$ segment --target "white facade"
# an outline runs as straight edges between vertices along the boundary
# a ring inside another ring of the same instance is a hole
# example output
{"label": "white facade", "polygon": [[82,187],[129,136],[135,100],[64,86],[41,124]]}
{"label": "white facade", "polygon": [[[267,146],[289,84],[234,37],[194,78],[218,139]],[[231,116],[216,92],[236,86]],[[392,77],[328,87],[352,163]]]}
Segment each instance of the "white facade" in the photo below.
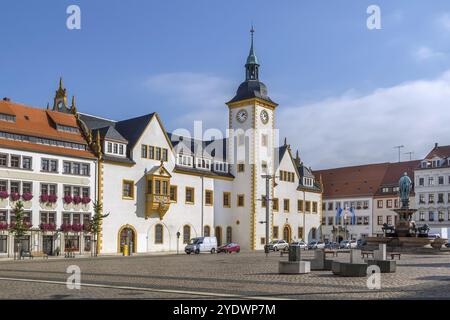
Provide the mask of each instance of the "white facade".
{"label": "white facade", "polygon": [[424,159],[421,164],[421,167],[415,170],[415,206],[418,210],[416,213],[415,219],[417,226],[421,226],[425,224],[429,225],[431,229],[429,233],[438,233],[443,238],[448,238],[450,234],[450,161],[448,158],[433,156],[428,159]]}

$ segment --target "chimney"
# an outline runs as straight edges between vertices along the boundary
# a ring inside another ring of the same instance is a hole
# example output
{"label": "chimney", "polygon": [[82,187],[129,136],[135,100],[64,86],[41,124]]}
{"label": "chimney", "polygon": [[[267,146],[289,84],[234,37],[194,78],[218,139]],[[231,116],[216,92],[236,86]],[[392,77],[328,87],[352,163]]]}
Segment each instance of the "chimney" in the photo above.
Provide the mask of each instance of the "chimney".
{"label": "chimney", "polygon": [[7,101],[7,102],[11,101],[11,99],[7,97],[5,97],[4,96],[3,101]]}
{"label": "chimney", "polygon": [[438,148],[438,143],[436,142],[435,144],[435,148]]}

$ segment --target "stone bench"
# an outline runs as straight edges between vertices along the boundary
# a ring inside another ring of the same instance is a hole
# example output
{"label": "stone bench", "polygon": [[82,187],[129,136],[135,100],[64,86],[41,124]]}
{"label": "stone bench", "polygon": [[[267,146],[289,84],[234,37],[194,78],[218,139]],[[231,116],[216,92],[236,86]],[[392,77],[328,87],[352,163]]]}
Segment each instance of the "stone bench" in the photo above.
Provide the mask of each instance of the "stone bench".
{"label": "stone bench", "polygon": [[380,268],[380,272],[383,273],[395,273],[396,271],[396,261],[390,260],[367,260],[368,265],[376,265]]}
{"label": "stone bench", "polygon": [[333,261],[332,264],[332,270],[333,274],[346,277],[366,277],[367,275],[367,270],[368,264],[366,263],[349,263]]}
{"label": "stone bench", "polygon": [[392,252],[387,254],[391,257],[391,260],[395,260],[394,259],[397,255],[399,261],[401,258],[401,253],[396,253]]}

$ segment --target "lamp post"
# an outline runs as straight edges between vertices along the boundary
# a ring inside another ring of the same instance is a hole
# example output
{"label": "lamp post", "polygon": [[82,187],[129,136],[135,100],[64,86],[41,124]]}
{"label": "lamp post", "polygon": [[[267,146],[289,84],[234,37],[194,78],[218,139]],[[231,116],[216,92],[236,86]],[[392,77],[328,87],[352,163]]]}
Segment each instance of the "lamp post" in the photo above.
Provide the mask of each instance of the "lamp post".
{"label": "lamp post", "polygon": [[265,245],[264,250],[267,258],[269,252],[269,248],[270,224],[270,201],[273,201],[272,200],[269,195],[270,191],[270,180],[275,177],[271,175],[265,174],[267,175],[262,175],[262,178],[266,180],[266,195],[264,200],[262,201],[265,201],[266,217],[265,221],[260,221],[260,223],[264,223],[266,224],[265,233]]}
{"label": "lamp post", "polygon": [[177,239],[177,256],[179,253],[179,239],[181,234],[179,231],[176,233]]}

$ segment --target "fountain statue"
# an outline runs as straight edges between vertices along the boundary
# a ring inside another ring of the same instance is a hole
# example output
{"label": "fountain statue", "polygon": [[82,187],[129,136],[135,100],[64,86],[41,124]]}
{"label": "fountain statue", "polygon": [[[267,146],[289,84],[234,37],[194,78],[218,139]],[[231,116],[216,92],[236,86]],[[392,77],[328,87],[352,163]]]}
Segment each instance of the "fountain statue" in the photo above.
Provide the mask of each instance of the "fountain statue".
{"label": "fountain statue", "polygon": [[384,224],[382,229],[384,234],[384,237],[369,237],[367,241],[369,245],[377,245],[381,243],[386,243],[388,247],[394,247],[398,249],[401,247],[418,248],[428,247],[430,246],[437,249],[441,248],[447,241],[447,239],[429,239],[428,236],[429,226],[427,225],[417,228],[414,220],[413,219],[413,215],[418,210],[410,208],[409,199],[412,188],[412,182],[407,173],[405,172],[399,180],[399,196],[401,203],[400,208],[392,210],[398,214],[398,218],[395,226]]}

